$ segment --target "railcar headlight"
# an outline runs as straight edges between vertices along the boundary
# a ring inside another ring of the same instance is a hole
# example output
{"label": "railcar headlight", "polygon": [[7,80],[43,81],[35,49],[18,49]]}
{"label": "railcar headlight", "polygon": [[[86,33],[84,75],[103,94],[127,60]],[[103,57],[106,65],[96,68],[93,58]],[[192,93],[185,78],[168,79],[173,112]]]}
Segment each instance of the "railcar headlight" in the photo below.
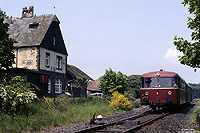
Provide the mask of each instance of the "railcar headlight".
{"label": "railcar headlight", "polygon": [[149,94],[149,92],[145,92],[145,95],[148,96]]}
{"label": "railcar headlight", "polygon": [[168,95],[172,95],[172,92],[170,91],[168,91]]}

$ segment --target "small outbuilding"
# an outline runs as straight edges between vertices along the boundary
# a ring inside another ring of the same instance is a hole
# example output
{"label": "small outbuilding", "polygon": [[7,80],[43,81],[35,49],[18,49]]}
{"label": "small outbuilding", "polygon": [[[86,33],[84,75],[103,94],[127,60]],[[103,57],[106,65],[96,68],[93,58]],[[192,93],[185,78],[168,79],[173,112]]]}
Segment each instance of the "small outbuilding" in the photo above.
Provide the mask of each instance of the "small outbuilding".
{"label": "small outbuilding", "polygon": [[99,88],[100,82],[100,80],[98,79],[94,81],[90,81],[88,84],[87,91],[87,96],[102,96],[103,94],[101,88]]}
{"label": "small outbuilding", "polygon": [[87,97],[87,84],[81,87],[74,81],[78,78],[82,78],[84,77],[89,83],[89,81],[93,81],[93,79],[77,67],[72,65],[69,65],[68,63],[67,67],[67,71],[66,75],[68,83],[67,81],[67,84],[66,91],[72,95],[72,97]]}

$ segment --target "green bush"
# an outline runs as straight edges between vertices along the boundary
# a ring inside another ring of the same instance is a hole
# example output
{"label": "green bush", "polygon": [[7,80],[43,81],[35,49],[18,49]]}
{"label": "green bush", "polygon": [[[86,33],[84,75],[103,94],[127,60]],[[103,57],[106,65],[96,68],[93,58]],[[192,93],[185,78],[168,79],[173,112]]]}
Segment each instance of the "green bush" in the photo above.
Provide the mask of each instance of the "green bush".
{"label": "green bush", "polygon": [[141,107],[140,99],[135,99],[133,106],[134,104],[134,108],[138,108]]}
{"label": "green bush", "polygon": [[199,106],[193,110],[192,121],[193,123],[197,123],[196,118],[197,114],[199,113],[200,115],[200,106]]}
{"label": "green bush", "polygon": [[192,118],[192,122],[196,124],[196,126],[195,130],[199,131],[200,129],[200,121],[197,120],[197,116],[198,114],[200,118],[200,106],[199,106],[193,110]]}
{"label": "green bush", "polygon": [[34,93],[33,89],[38,88],[34,85],[29,83],[26,83],[24,78],[20,76],[15,76],[17,77],[12,77],[7,83],[3,84],[0,85],[0,108],[1,112],[5,112],[13,114],[26,112],[28,108],[28,104],[36,100],[37,98],[36,94]]}

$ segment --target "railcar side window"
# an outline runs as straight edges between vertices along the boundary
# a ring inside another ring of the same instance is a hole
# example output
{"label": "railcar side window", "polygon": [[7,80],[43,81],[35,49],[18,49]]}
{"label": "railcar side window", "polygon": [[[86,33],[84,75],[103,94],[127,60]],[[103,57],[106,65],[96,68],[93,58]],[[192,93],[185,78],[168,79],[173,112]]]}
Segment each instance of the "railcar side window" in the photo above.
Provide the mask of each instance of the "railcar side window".
{"label": "railcar side window", "polygon": [[180,81],[180,89],[183,90],[184,90],[184,83],[181,79]]}
{"label": "railcar side window", "polygon": [[157,87],[157,78],[145,78],[145,88],[153,88]]}
{"label": "railcar side window", "polygon": [[178,87],[178,82],[177,77],[173,77],[173,87]]}
{"label": "railcar side window", "polygon": [[186,90],[186,85],[184,81],[183,84],[183,89]]}
{"label": "railcar side window", "polygon": [[160,77],[159,80],[159,87],[172,87],[172,78],[170,77]]}

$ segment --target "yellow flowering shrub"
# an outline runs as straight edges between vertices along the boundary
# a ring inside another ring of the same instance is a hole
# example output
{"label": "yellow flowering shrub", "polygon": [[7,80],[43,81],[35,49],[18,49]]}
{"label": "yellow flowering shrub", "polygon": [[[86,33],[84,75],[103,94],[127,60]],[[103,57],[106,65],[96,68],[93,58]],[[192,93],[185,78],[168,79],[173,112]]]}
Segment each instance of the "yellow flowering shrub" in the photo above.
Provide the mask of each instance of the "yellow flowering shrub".
{"label": "yellow flowering shrub", "polygon": [[124,95],[121,94],[117,91],[116,91],[112,93],[112,97],[110,102],[109,107],[114,110],[129,110],[133,107],[130,101],[128,101],[128,97],[127,99]]}
{"label": "yellow flowering shrub", "polygon": [[53,102],[54,100],[54,98],[47,97],[43,97],[42,101],[46,102],[47,103]]}

